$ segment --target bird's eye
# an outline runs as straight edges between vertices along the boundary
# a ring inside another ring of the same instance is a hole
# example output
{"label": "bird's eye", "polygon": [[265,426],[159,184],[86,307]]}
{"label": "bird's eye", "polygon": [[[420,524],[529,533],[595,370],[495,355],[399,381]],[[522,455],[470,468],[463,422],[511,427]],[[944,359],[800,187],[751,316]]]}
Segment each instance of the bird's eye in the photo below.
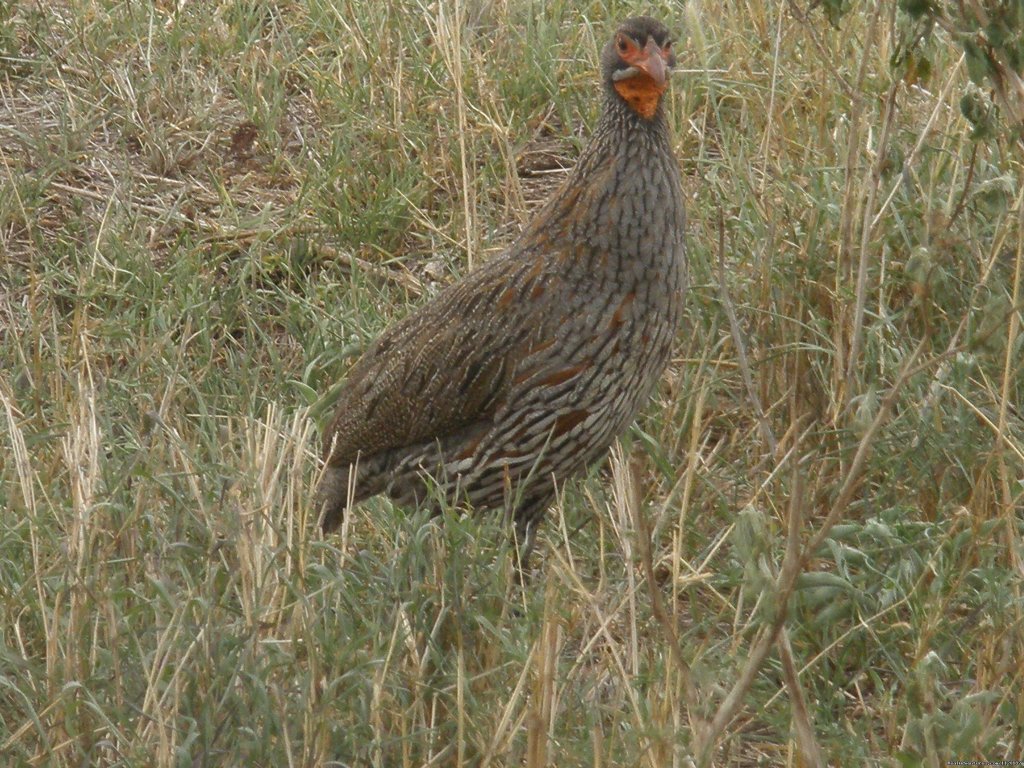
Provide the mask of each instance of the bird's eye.
{"label": "bird's eye", "polygon": [[620,36],[617,41],[618,50],[622,53],[625,53],[628,49],[629,45],[626,39]]}
{"label": "bird's eye", "polygon": [[673,42],[672,40],[668,40],[662,47],[663,53],[670,53],[672,48]]}

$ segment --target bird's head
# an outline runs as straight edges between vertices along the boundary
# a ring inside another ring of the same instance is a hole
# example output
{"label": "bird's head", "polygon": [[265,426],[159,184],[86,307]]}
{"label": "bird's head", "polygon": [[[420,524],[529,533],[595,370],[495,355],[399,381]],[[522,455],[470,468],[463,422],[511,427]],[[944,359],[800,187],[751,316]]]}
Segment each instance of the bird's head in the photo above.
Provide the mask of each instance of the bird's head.
{"label": "bird's head", "polygon": [[645,119],[651,119],[655,114],[663,93],[667,87],[668,76],[675,63],[675,58],[672,48],[673,41],[668,29],[661,23],[649,17],[636,17],[627,20],[621,24],[605,48],[602,55],[602,70],[605,83],[634,111]]}

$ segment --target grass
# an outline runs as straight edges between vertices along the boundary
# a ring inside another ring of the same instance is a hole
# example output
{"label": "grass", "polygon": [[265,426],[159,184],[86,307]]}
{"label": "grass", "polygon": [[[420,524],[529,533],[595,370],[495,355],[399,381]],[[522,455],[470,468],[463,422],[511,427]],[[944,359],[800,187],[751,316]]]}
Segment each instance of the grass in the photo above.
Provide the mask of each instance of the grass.
{"label": "grass", "polygon": [[673,766],[694,758],[718,765],[942,765],[948,760],[1019,758],[1024,751],[1023,468],[1021,317],[1024,239],[1020,147],[1001,134],[975,138],[958,105],[965,94],[983,104],[952,39],[936,38],[929,71],[901,79],[890,66],[908,22],[887,5],[857,5],[836,29],[804,3],[656,4],[651,11],[685,33],[668,106],[689,200],[692,273],[687,322],[659,395],[607,462],[564,492],[540,535],[538,576],[524,595],[511,589],[505,528],[493,517],[432,519],[376,500],[357,509],[339,536],[321,539],[308,509],[327,394],[368,340],[413,304],[506,245],[576,155],[597,115],[596,51],[626,4],[305,0],[156,3],[24,0],[0,8],[0,757],[12,766],[446,765]]}

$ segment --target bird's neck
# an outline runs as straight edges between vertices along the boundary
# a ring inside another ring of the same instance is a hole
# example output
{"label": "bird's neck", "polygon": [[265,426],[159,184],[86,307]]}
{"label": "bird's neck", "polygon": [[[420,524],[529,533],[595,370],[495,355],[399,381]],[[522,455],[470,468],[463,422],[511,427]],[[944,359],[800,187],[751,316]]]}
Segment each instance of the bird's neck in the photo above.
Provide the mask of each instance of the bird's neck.
{"label": "bird's neck", "polygon": [[664,110],[660,103],[651,118],[645,118],[634,111],[610,88],[603,113],[573,172],[521,236],[516,249],[520,253],[546,253],[554,242],[560,244],[567,270],[587,272],[600,269],[617,269],[617,262],[641,263],[674,252],[676,242],[681,242],[681,221],[663,211],[681,209],[682,204],[678,163],[673,155]]}
{"label": "bird's neck", "polygon": [[659,103],[651,118],[644,117],[630,107],[612,88],[608,86],[603,111],[589,143],[585,148],[573,172],[562,191],[562,196],[576,206],[575,197],[580,192],[594,202],[605,194],[617,194],[608,185],[618,187],[640,177],[657,176],[665,171],[666,164],[675,164],[663,103]]}
{"label": "bird's neck", "polygon": [[638,137],[648,138],[662,141],[667,149],[669,136],[665,115],[664,100],[659,100],[652,114],[646,117],[639,113],[622,98],[610,84],[605,89],[605,99],[601,117],[595,130],[595,138],[606,135],[613,141],[628,141]]}
{"label": "bird's neck", "polygon": [[572,174],[559,194],[563,205],[572,206],[579,217],[605,217],[609,207],[619,196],[643,194],[647,187],[671,182],[665,179],[666,174],[675,176],[679,169],[671,148],[671,142],[663,105],[659,103],[653,115],[648,119],[636,112],[609,87],[604,108],[590,141],[584,150]]}

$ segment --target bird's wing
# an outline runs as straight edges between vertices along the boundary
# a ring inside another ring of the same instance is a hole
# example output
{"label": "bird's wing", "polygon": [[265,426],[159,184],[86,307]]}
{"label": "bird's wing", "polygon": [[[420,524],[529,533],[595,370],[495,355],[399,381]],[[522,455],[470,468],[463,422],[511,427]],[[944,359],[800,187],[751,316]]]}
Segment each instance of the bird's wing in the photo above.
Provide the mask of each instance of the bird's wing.
{"label": "bird's wing", "polygon": [[523,323],[522,305],[537,282],[547,279],[536,262],[501,257],[472,272],[468,278],[444,290],[430,302],[387,329],[353,367],[337,404],[335,416],[325,435],[325,455],[330,465],[343,466],[383,451],[450,435],[472,424],[489,419],[506,397],[513,383],[516,361],[521,360],[548,335],[545,329]]}

